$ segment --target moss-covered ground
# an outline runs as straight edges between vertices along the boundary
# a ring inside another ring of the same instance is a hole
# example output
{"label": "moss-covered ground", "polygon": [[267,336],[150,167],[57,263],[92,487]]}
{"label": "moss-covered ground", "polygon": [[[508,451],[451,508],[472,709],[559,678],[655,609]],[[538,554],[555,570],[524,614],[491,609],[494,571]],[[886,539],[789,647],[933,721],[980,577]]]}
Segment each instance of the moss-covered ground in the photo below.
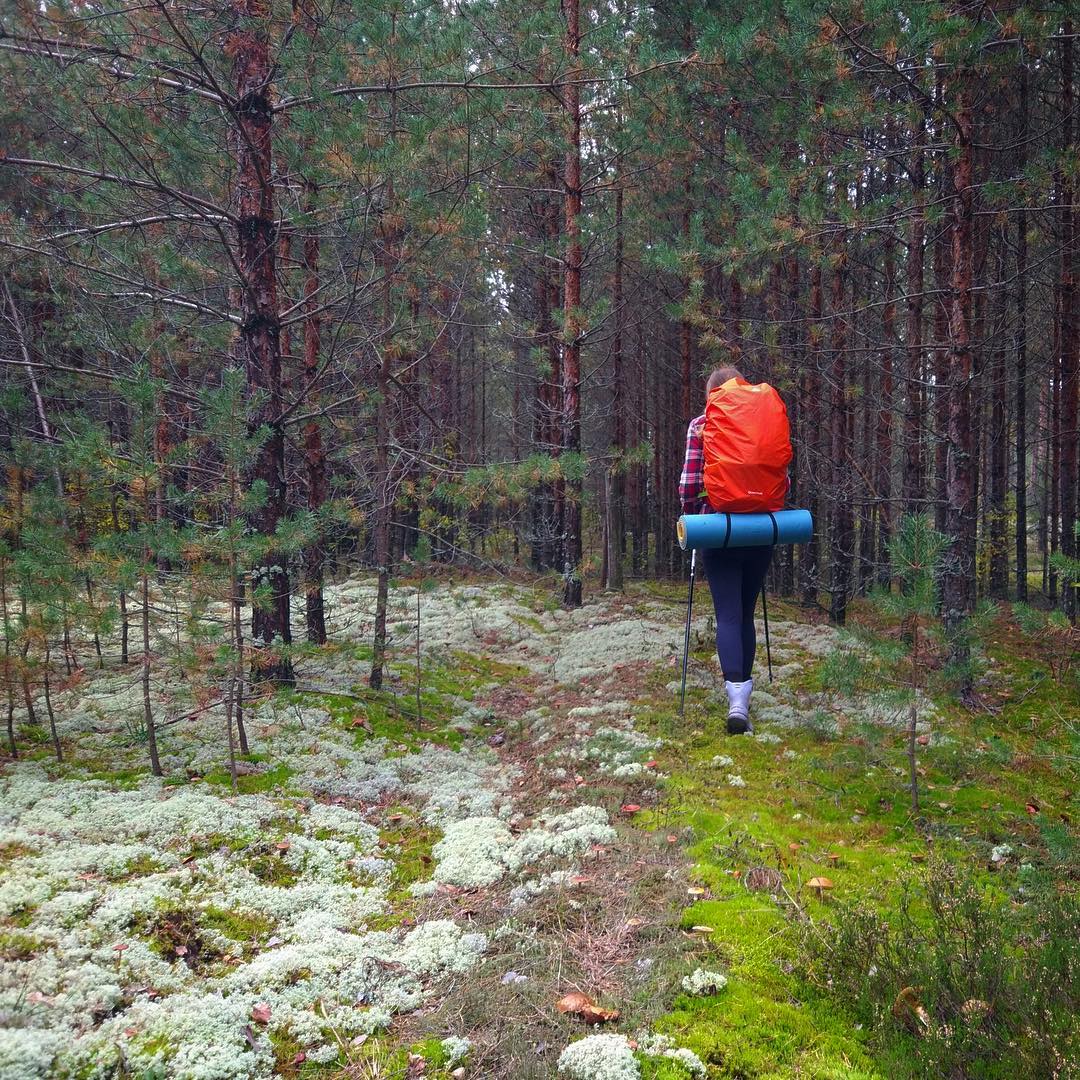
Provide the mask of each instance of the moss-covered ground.
{"label": "moss-covered ground", "polygon": [[[1006,614],[989,627],[982,644],[989,664],[979,686],[980,709],[966,709],[947,697],[938,698],[931,732],[918,747],[919,810],[913,810],[908,786],[905,732],[862,719],[858,696],[830,709],[819,660],[809,659],[782,692],[819,720],[824,709],[836,723],[784,730],[759,724],[759,738],[728,736],[718,703],[704,691],[690,691],[685,717],[679,718],[667,692],[642,695],[639,725],[664,737],[660,766],[671,774],[660,806],[635,820],[640,827],[668,832],[684,828],[693,884],[681,922],[705,965],[719,966],[731,976],[726,992],[710,998],[674,995],[671,1010],[655,1025],[698,1053],[716,1077],[831,1080],[920,1075],[911,1044],[919,1040],[898,1022],[873,1031],[829,992],[807,979],[801,949],[804,935],[861,900],[889,916],[896,908],[901,881],[920,878],[934,855],[969,867],[990,893],[1022,903],[1025,881],[1042,875],[1060,889],[1073,888],[1080,713],[1075,672],[1057,681],[1048,672],[1052,650],[1024,637]],[[694,659],[707,665],[710,650],[699,645]],[[777,603],[774,618],[800,618]],[[1008,858],[992,861],[999,844],[1009,848]],[[763,669],[759,664],[757,681],[772,692]],[[812,888],[814,878],[828,880],[828,888]]]}
{"label": "moss-covered ground", "polygon": [[[553,1005],[566,992],[582,992],[621,1014],[600,1031],[663,1034],[698,1057],[712,1080],[875,1080],[934,1075],[925,1032],[891,1015],[891,998],[868,1009],[824,979],[812,945],[859,903],[893,921],[905,882],[919,882],[943,862],[965,868],[993,903],[1021,915],[1038,894],[1071,894],[1080,876],[1075,823],[1080,776],[1080,715],[1076,667],[1060,637],[1025,633],[1006,611],[982,628],[974,707],[941,692],[926,702],[917,746],[918,810],[912,807],[904,727],[877,707],[880,686],[865,678],[839,693],[831,680],[847,644],[821,627],[812,649],[804,632],[817,617],[773,601],[776,682],[770,685],[760,655],[757,736],[727,736],[706,612],[698,610],[685,715],[674,691],[684,598],[682,588],[649,582],[616,597],[598,597],[573,618],[557,611],[549,581],[490,582],[469,578],[470,604],[490,617],[512,604],[505,620],[416,659],[408,623],[398,622],[383,690],[371,691],[361,675],[279,694],[265,714],[324,710],[347,747],[381,746],[394,759],[430,748],[495,750],[513,781],[514,832],[547,810],[586,803],[603,807],[618,828],[618,840],[589,850],[557,889],[514,897],[510,887],[414,889],[431,880],[440,830],[402,793],[368,803],[344,800],[378,833],[378,855],[390,865],[382,910],[365,920],[365,929],[403,932],[430,918],[448,919],[488,934],[490,947],[478,968],[433,987],[424,1007],[367,1037],[339,1040],[338,1059],[315,1063],[286,1027],[273,1031],[274,1075],[299,1078],[554,1078],[561,1049],[590,1029]],[[134,927],[162,959],[213,973],[274,947],[274,919],[213,904],[195,911],[162,906]],[[146,778],[144,748],[136,736],[68,740],[65,766],[51,765],[49,742],[26,737],[25,756],[62,776],[98,781],[116,791],[136,789]],[[186,863],[218,854],[235,858],[263,885],[289,889],[301,872],[283,856],[302,828],[283,814],[258,838],[210,833],[175,838]],[[238,793],[273,797],[284,808],[313,800],[301,761],[276,748],[268,727],[253,753],[239,755]],[[658,741],[641,745],[625,778],[588,753],[611,740],[595,733],[628,712],[635,732]],[[16,912],[0,924],[0,962],[25,963],[40,949],[28,912]],[[179,770],[165,781],[230,799],[233,780],[220,754],[201,776]],[[564,637],[600,649],[599,673],[555,677]],[[641,1053],[638,1063],[642,1080],[688,1080],[692,1071],[673,1059]],[[705,997],[684,992],[681,980],[697,968],[725,973],[727,988]],[[900,631],[869,606],[855,605],[852,620],[900,643]],[[134,881],[159,869],[148,858],[113,871],[113,882]],[[466,1035],[474,1045],[461,1061],[449,1061],[442,1037]],[[330,646],[361,665],[371,659],[365,643],[348,640]],[[0,840],[0,870],[32,852]],[[431,592],[430,581],[398,582],[408,603]],[[1057,1075],[1075,1077],[1080,1062],[1064,1061]],[[222,938],[237,944],[232,960],[221,956]],[[973,1066],[949,1076],[991,1077]],[[627,637],[614,632],[631,621],[642,628]],[[525,656],[509,626],[527,637]]]}

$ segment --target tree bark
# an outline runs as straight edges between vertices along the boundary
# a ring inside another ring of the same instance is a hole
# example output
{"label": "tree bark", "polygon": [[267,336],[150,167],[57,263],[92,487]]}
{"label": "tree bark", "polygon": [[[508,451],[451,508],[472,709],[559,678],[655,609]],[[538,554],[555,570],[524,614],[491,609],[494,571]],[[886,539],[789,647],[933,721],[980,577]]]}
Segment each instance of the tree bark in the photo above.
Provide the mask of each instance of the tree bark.
{"label": "tree bark", "polygon": [[[1077,311],[1078,293],[1080,286],[1080,246],[1078,242],[1075,210],[1073,206],[1075,191],[1071,172],[1064,168],[1061,204],[1061,287],[1060,436],[1060,479],[1061,551],[1069,560],[1077,556],[1077,503],[1078,399],[1080,395],[1080,328]],[[1064,153],[1073,148],[1074,108],[1073,22],[1067,18],[1064,22],[1061,41],[1062,63],[1062,145]],[[1062,591],[1063,608],[1075,624],[1078,615],[1080,583],[1064,581]]]}
{"label": "tree bark", "polygon": [[803,470],[804,484],[803,499],[815,522],[815,528],[809,542],[804,546],[800,560],[800,588],[803,604],[808,607],[817,605],[820,585],[819,556],[822,524],[819,520],[820,500],[820,476],[823,469],[821,452],[823,412],[821,404],[821,381],[820,377],[823,301],[821,257],[818,251],[813,259],[810,272],[808,343],[802,381],[804,446],[803,455],[805,462]]}
{"label": "tree bark", "polygon": [[924,150],[926,135],[925,114],[920,119],[911,168],[911,178],[914,191],[914,202],[910,227],[906,274],[907,284],[906,397],[904,419],[904,451],[903,502],[906,512],[911,513],[919,509],[926,497],[923,455],[924,394],[923,389],[923,347],[922,342],[924,294],[925,208],[925,179]]}
{"label": "tree bark", "polygon": [[837,625],[844,625],[851,584],[853,548],[853,522],[849,412],[847,398],[845,288],[845,259],[837,252],[832,271],[831,304],[832,308],[830,441],[832,472],[833,527],[831,541],[830,578],[830,620]]}
{"label": "tree bark", "polygon": [[[1015,564],[1016,598],[1023,603],[1028,598],[1027,577],[1027,410],[1027,220],[1025,212],[1021,209],[1016,216],[1016,268],[1015,393],[1015,508],[1016,512],[1015,535]],[[1018,169],[1022,172],[1026,163],[1025,135],[1028,121],[1028,69],[1022,57],[1020,67],[1019,139],[1020,157]]]}
{"label": "tree bark", "polygon": [[[951,223],[952,261],[950,323],[950,346],[948,358],[948,440],[946,466],[946,531],[951,543],[943,566],[942,589],[944,624],[950,639],[950,653],[954,662],[966,663],[969,651],[962,629],[964,621],[975,605],[975,468],[971,422],[971,380],[973,367],[972,332],[973,228],[974,215],[972,93],[969,74],[961,72],[957,80],[954,111],[958,128],[952,174]],[[969,678],[965,676],[963,690],[970,691]]]}
{"label": "tree bark", "polygon": [[[317,517],[325,502],[327,494],[327,469],[320,422],[315,416],[305,422],[303,432],[304,453],[307,476],[307,507],[316,517],[316,534],[307,546],[304,555],[304,567],[306,607],[305,613],[307,641],[321,645],[327,643],[323,590],[325,554],[321,527]],[[318,374],[320,354],[319,277],[320,240],[313,221],[304,243],[304,373],[305,393],[309,394]],[[307,212],[313,219],[318,195],[317,184],[308,178],[305,182]]]}
{"label": "tree bark", "polygon": [[581,559],[582,555],[582,482],[580,476],[581,427],[580,419],[581,279],[583,256],[579,221],[582,205],[580,88],[578,83],[580,51],[580,0],[564,0],[563,7],[566,23],[565,46],[570,65],[563,97],[569,138],[565,166],[565,228],[564,313],[562,389],[562,453],[572,461],[572,475],[564,478],[565,497],[563,539],[563,605],[568,608],[580,606],[582,599]]}
{"label": "tree bark", "polygon": [[624,307],[623,284],[623,259],[624,251],[623,228],[624,195],[621,182],[617,182],[615,205],[615,239],[613,297],[615,329],[612,351],[612,439],[609,449],[612,461],[607,471],[606,526],[607,537],[605,585],[608,590],[621,591],[623,587],[624,514],[625,473],[621,459],[625,451],[626,437],[623,348]]}
{"label": "tree bark", "polygon": [[[237,260],[242,276],[239,354],[244,363],[249,393],[256,403],[249,420],[252,433],[265,426],[269,433],[256,453],[250,480],[266,489],[262,506],[252,512],[252,526],[263,538],[272,538],[286,512],[285,452],[282,426],[281,333],[277,292],[277,233],[272,165],[273,112],[270,86],[273,72],[267,29],[271,11],[266,0],[232,0],[234,25],[227,38],[225,52],[231,59],[236,98],[235,116],[239,130],[234,143],[237,160],[233,183],[237,217]],[[289,578],[283,555],[271,549],[254,566],[252,632],[261,647],[253,651],[252,676],[260,681],[289,685],[295,680],[287,647],[291,642]]]}
{"label": "tree bark", "polygon": [[1007,510],[1006,506],[1008,434],[1007,417],[1007,388],[1005,350],[1003,339],[1005,309],[1005,266],[1006,232],[1003,226],[996,234],[995,278],[990,305],[991,313],[989,335],[984,336],[989,350],[989,382],[990,408],[989,429],[986,436],[987,472],[987,489],[983,497],[987,500],[989,553],[989,596],[995,599],[1006,599],[1008,592]]}

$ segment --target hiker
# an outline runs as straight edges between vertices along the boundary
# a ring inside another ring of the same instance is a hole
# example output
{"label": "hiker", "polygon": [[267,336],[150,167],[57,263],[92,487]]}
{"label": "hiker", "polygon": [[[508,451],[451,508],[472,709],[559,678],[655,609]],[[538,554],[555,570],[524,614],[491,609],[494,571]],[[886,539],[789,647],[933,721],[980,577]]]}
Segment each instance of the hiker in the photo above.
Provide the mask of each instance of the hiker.
{"label": "hiker", "polygon": [[[717,512],[769,512],[781,510],[790,484],[787,473],[791,450],[786,410],[776,391],[766,383],[751,385],[736,368],[728,366],[715,369],[706,380],[706,411],[690,422],[679,492],[684,515]],[[756,644],[754,609],[773,555],[773,545],[727,548],[702,548],[701,555],[715,610],[717,656],[724,676],[728,703],[727,732],[732,735],[753,732],[749,712]]]}

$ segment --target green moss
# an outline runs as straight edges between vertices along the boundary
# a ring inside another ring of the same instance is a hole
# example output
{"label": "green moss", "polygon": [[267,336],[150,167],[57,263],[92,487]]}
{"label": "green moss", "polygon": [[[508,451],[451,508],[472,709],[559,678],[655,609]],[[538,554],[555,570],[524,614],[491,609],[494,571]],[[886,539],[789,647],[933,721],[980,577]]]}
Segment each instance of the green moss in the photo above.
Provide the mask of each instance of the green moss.
{"label": "green moss", "polygon": [[10,841],[0,841],[0,865],[11,862],[32,855],[36,853],[35,849],[21,843]]}
{"label": "green moss", "polygon": [[521,625],[526,626],[539,633],[547,633],[547,628],[537,617],[518,614],[514,616],[514,620]]}
{"label": "green moss", "polygon": [[[283,762],[263,771],[240,774],[237,778],[237,790],[244,794],[264,793],[280,789],[289,790],[288,782],[295,770]],[[221,766],[206,773],[203,779],[208,783],[232,789],[231,777],[227,766]],[[255,757],[247,755],[237,761],[255,762]]]}
{"label": "green moss", "polygon": [[[812,727],[778,732],[780,744],[725,736],[721,714],[701,691],[688,693],[686,719],[677,717],[666,688],[671,669],[657,665],[637,714],[639,725],[667,740],[660,765],[670,775],[664,804],[634,820],[658,831],[689,826],[694,883],[705,894],[683,912],[683,926],[710,925],[694,961],[729,973],[729,989],[717,998],[676,997],[673,1009],[654,1025],[709,1063],[711,1077],[861,1079],[909,1075],[897,1047],[861,1023],[849,1006],[809,985],[797,929],[808,917],[819,923],[848,901],[863,901],[885,913],[896,903],[900,881],[924,864],[929,842],[942,857],[974,864],[983,887],[1001,903],[1017,899],[1013,874],[988,872],[990,846],[1007,841],[1033,866],[1026,879],[1029,889],[1073,857],[1078,845],[1071,811],[1078,778],[1078,701],[1041,676],[1040,658],[1007,625],[987,649],[996,662],[986,693],[996,711],[971,713],[946,698],[937,699],[931,745],[918,747],[920,813],[911,813],[904,731],[874,725],[859,715],[864,690],[836,711],[841,733],[827,736]],[[803,670],[780,690],[808,716],[828,687],[820,660],[805,659]],[[782,888],[773,893],[747,889],[747,874],[756,866],[777,872]],[[820,897],[804,883],[814,876],[828,877],[834,887]],[[732,756],[733,766],[711,767],[714,755]],[[728,786],[727,773],[742,775],[746,788]]]}
{"label": "green moss", "polygon": [[283,852],[274,847],[264,844],[258,844],[245,849],[245,864],[248,870],[264,884],[279,886],[292,886],[298,881],[301,873],[284,859]]}
{"label": "green moss", "polygon": [[[307,1062],[303,1046],[293,1035],[289,1028],[274,1028],[268,1036],[275,1059],[274,1075],[298,1080],[339,1075],[343,1063],[340,1059],[327,1063]],[[325,1031],[326,1041],[331,1043],[335,1041],[333,1032]]]}
{"label": "green moss", "polygon": [[678,1062],[667,1058],[651,1057],[646,1057],[638,1055],[642,1080],[687,1080],[692,1075],[686,1067]]}
{"label": "green moss", "polygon": [[284,695],[281,700],[325,708],[337,722],[353,731],[359,745],[375,737],[386,740],[393,748],[388,754],[414,751],[426,743],[456,748],[462,745],[464,736],[457,723],[461,700],[470,701],[482,687],[507,683],[525,676],[528,671],[518,665],[509,664],[452,650],[439,662],[428,656],[423,657],[420,678],[421,689],[418,718],[415,690],[416,671],[413,660],[394,662],[389,667],[401,677],[402,692],[375,691],[363,686],[348,694],[302,693]]}
{"label": "green moss", "polygon": [[429,880],[434,863],[431,851],[440,836],[439,830],[419,825],[412,816],[411,811],[401,810],[405,814],[400,823],[381,832],[382,850],[393,862],[393,874],[387,896],[388,911],[368,921],[370,929],[390,929],[400,926],[409,919],[416,905],[416,899],[408,889],[413,883]]}
{"label": "green moss", "polygon": [[115,881],[128,880],[154,873],[161,869],[161,865],[155,857],[147,852],[129,861],[121,871],[110,876],[110,880]]}
{"label": "green moss", "polygon": [[90,779],[103,781],[120,790],[130,790],[135,788],[145,779],[147,772],[146,767],[131,767],[116,769],[97,769],[89,771],[86,775]]}
{"label": "green moss", "polygon": [[10,962],[29,960],[33,958],[41,944],[33,935],[17,930],[0,930],[0,959]]}
{"label": "green moss", "polygon": [[273,920],[265,916],[248,912],[231,911],[215,906],[211,906],[201,911],[200,922],[202,926],[219,931],[235,941],[243,943],[256,943],[273,931],[275,924]]}

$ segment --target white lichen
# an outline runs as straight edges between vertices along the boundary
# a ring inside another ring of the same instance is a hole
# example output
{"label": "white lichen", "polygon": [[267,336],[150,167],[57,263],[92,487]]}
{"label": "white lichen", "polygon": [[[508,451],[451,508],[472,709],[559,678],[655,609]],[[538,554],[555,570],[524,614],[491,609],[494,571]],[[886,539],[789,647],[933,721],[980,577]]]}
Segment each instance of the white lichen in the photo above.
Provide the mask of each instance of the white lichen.
{"label": "white lichen", "polygon": [[681,981],[682,988],[685,992],[694,996],[708,996],[716,994],[726,988],[728,981],[726,975],[697,967],[693,973],[684,977]]}
{"label": "white lichen", "polygon": [[567,1046],[562,1052],[558,1060],[558,1071],[570,1080],[640,1080],[640,1067],[627,1038],[616,1034],[601,1034],[588,1036]]}

